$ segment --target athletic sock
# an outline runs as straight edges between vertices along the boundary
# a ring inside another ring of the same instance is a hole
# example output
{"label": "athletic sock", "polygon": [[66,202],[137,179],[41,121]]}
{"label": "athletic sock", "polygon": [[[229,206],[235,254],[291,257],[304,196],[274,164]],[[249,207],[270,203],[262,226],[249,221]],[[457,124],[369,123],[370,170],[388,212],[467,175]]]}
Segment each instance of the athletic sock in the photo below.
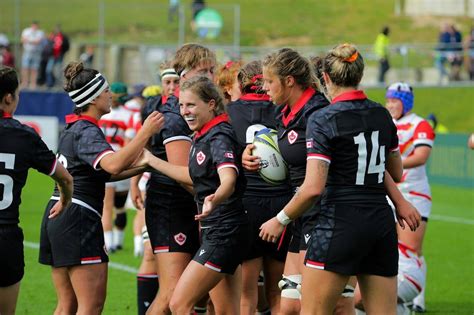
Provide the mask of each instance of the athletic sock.
{"label": "athletic sock", "polygon": [[143,256],[144,249],[143,238],[141,234],[139,235],[135,235],[134,238],[134,257]]}
{"label": "athletic sock", "polygon": [[206,314],[207,312],[207,308],[205,307],[201,307],[195,306],[194,309],[194,313],[195,315],[202,314]]}
{"label": "athletic sock", "polygon": [[268,309],[265,309],[261,311],[257,311],[256,314],[259,315],[271,315],[271,311],[270,308],[266,308]]}
{"label": "athletic sock", "polygon": [[414,308],[416,306],[417,306],[421,307],[422,311],[426,309],[425,304],[425,295],[426,279],[427,267],[426,262],[424,256],[421,256],[420,259],[422,262],[421,269],[425,276],[425,283],[420,293],[413,301]]}
{"label": "athletic sock", "polygon": [[137,297],[138,315],[145,315],[148,308],[153,301],[158,291],[159,286],[158,281],[158,276],[155,274],[137,274]]}
{"label": "athletic sock", "polygon": [[124,238],[124,232],[123,230],[119,230],[115,228],[113,230],[113,246],[117,249],[121,249],[123,248]]}
{"label": "athletic sock", "polygon": [[104,240],[105,246],[108,252],[112,252],[116,249],[113,246],[113,232],[111,231],[105,231],[104,234]]}

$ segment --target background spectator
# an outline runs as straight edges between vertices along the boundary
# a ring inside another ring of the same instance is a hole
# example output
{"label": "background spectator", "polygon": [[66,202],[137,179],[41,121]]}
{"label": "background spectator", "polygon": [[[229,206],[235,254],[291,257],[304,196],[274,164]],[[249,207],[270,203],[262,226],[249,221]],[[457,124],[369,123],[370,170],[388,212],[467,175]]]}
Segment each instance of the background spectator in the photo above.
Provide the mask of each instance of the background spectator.
{"label": "background spectator", "polygon": [[198,13],[205,8],[205,1],[203,0],[193,0],[192,5],[192,16],[191,27],[194,32],[195,30],[195,19]]}
{"label": "background spectator", "polygon": [[94,54],[94,47],[90,45],[86,47],[85,51],[81,54],[79,58],[86,68],[91,68],[93,64]]}
{"label": "background spectator", "polygon": [[178,12],[180,1],[181,0],[169,0],[168,20],[169,23],[173,22],[175,17],[178,17]]}
{"label": "background spectator", "polygon": [[68,37],[62,32],[59,23],[49,37],[49,40],[52,46],[51,53],[49,56],[46,67],[46,83],[49,88],[53,87],[57,81],[61,80],[61,73],[63,58],[65,54],[69,49],[69,45],[70,46]]}
{"label": "background spectator", "polygon": [[390,68],[388,57],[389,41],[389,37],[388,37],[390,30],[388,26],[384,26],[381,31],[378,35],[375,41],[374,46],[374,52],[376,56],[379,63],[378,83],[384,84],[385,80],[385,76]]}
{"label": "background spectator", "polygon": [[22,68],[21,72],[22,76],[21,80],[23,88],[36,88],[36,83],[38,71],[39,66],[41,57],[41,42],[45,36],[43,31],[39,28],[39,24],[37,21],[33,21],[30,27],[27,28],[22,31],[21,40],[23,45]]}
{"label": "background spectator", "polygon": [[10,44],[8,39],[6,35],[1,33],[0,34],[0,65],[8,66],[9,67],[14,68],[15,66],[15,61],[14,56],[10,49]]}
{"label": "background spectator", "polygon": [[436,49],[437,53],[435,57],[435,65],[439,72],[439,84],[443,83],[444,78],[449,76],[445,66],[446,62],[448,61],[450,66],[449,79],[452,80],[460,80],[460,71],[462,63],[462,34],[456,29],[454,25],[447,24],[443,24],[439,36],[438,45]]}
{"label": "background spectator", "polygon": [[471,28],[470,32],[466,38],[464,43],[465,55],[465,66],[468,73],[469,77],[470,80],[474,80],[474,27],[471,27]]}

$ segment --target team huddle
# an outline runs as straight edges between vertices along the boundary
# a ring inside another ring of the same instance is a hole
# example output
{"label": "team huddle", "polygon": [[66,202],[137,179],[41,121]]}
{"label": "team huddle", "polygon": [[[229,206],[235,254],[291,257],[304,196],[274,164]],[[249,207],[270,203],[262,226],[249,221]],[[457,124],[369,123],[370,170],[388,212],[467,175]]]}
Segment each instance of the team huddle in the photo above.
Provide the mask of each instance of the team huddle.
{"label": "team huddle", "polygon": [[[425,167],[435,136],[429,124],[412,112],[415,94],[407,83],[397,82],[387,88],[385,107],[369,99],[358,87],[364,72],[364,59],[353,44],[338,45],[322,57],[306,58],[293,49],[285,48],[252,62],[230,61],[218,68],[215,53],[198,44],[186,44],[178,49],[172,61],[166,62],[161,67],[161,93],[150,97],[130,114],[121,113],[119,107],[111,110],[112,92],[120,88],[109,84],[103,74],[72,61],[65,69],[65,90],[75,104],[74,113],[66,117],[66,126],[59,139],[58,151],[55,156],[32,129],[21,124],[12,117],[18,103],[18,76],[12,68],[0,68],[0,185],[4,187],[0,202],[0,251],[8,259],[0,261],[0,314],[14,314],[23,271],[23,234],[18,224],[20,197],[30,166],[52,177],[57,183],[42,219],[39,262],[51,266],[53,283],[57,294],[56,314],[101,314],[106,299],[108,250],[112,249],[112,207],[123,208],[125,201],[122,185],[129,186],[131,198],[143,221],[143,259],[137,278],[138,314],[355,314],[356,309],[371,314],[403,314],[412,303],[424,309],[426,266],[422,252],[422,242],[431,208],[431,197]],[[264,134],[285,166],[285,177],[275,180],[261,170],[270,163],[258,155],[257,141]],[[117,214],[115,224],[123,230],[125,220]],[[120,126],[112,122],[125,115],[128,123]]]}

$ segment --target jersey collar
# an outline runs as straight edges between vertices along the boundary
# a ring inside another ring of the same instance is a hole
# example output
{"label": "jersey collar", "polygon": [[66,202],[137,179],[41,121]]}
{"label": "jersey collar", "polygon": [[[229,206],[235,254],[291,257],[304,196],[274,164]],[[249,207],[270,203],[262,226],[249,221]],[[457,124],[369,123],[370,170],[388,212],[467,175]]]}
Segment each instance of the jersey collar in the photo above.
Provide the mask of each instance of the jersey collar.
{"label": "jersey collar", "polygon": [[283,113],[282,120],[283,123],[286,128],[288,125],[295,117],[316,92],[312,87],[306,89],[298,100],[293,107],[288,115],[288,116],[285,117],[285,113],[288,109],[290,105],[285,105],[281,112]]}
{"label": "jersey collar", "polygon": [[339,102],[357,100],[363,100],[368,98],[362,90],[353,90],[351,91],[345,92],[339,95],[332,100],[331,103],[332,104]]}
{"label": "jersey collar", "polygon": [[10,113],[4,112],[3,113],[1,118],[12,118],[12,115]]}
{"label": "jersey collar", "polygon": [[196,139],[202,136],[206,133],[211,129],[217,125],[224,122],[228,122],[229,120],[228,115],[225,113],[215,117],[211,120],[206,123],[201,129],[202,130],[197,131],[195,135],[195,139]]}
{"label": "jersey collar", "polygon": [[82,115],[70,114],[72,115],[67,115],[65,116],[65,120],[66,124],[70,124],[80,120],[85,120],[90,122],[98,126],[98,120],[90,116],[86,115]]}
{"label": "jersey collar", "polygon": [[241,95],[240,99],[246,101],[270,101],[270,99],[269,95],[265,94],[252,93],[249,93]]}

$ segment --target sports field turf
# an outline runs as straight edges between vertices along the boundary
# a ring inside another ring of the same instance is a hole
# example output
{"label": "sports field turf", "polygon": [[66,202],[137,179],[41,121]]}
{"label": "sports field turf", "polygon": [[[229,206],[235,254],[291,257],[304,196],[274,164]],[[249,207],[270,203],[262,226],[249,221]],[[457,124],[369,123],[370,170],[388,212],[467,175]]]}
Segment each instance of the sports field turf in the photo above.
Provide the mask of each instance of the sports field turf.
{"label": "sports field turf", "polygon": [[[430,314],[474,314],[474,291],[472,287],[474,280],[474,191],[444,186],[433,186],[433,216],[430,220],[425,243],[425,250],[428,266],[427,295],[427,307]],[[51,280],[49,267],[41,265],[37,262],[38,254],[39,229],[44,207],[51,193],[53,182],[45,176],[39,174],[35,171],[31,171],[23,195],[21,209],[21,223],[25,236],[25,255],[26,267],[19,298],[17,314],[51,314],[55,308],[56,299]],[[110,256],[113,266],[109,266],[109,274],[108,291],[104,314],[136,314],[136,280],[134,272],[141,260],[133,257],[133,250],[131,230],[127,229],[125,249]],[[129,211],[129,223],[135,212]]]}

